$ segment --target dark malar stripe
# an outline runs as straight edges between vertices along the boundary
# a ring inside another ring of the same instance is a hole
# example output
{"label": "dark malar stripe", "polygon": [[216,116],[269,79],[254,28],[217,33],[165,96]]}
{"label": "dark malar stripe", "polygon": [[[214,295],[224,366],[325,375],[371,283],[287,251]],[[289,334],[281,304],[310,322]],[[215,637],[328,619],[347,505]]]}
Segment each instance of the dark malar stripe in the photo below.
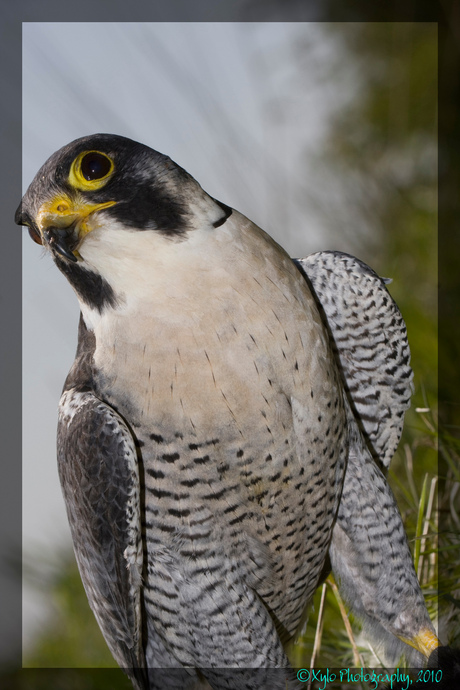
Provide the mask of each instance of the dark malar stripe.
{"label": "dark malar stripe", "polygon": [[77,293],[81,298],[90,308],[95,309],[101,314],[108,307],[115,308],[120,301],[108,282],[99,275],[83,267],[81,262],[75,263],[71,263],[61,258],[55,254],[54,258],[57,266],[65,275]]}

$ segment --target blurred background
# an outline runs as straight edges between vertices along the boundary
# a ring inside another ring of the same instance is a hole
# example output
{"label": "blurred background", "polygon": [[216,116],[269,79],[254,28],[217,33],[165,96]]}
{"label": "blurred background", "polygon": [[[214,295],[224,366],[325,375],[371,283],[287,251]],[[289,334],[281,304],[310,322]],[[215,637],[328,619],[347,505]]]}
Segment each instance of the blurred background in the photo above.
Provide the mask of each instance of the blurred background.
{"label": "blurred background", "polygon": [[[294,257],[332,248],[354,254],[393,281],[389,287],[406,320],[415,375],[415,392],[404,435],[389,474],[406,526],[426,596],[444,642],[460,643],[458,618],[459,470],[449,428],[441,430],[443,469],[438,473],[437,363],[437,26],[433,23],[270,23],[27,23],[23,25],[23,179],[24,191],[43,162],[57,149],[77,137],[100,131],[126,135],[166,154],[191,173],[208,193],[245,214],[270,234]],[[78,305],[70,286],[41,249],[24,235],[23,250],[24,404],[23,485],[23,665],[30,667],[114,666],[89,608],[76,569],[56,468],[55,439],[58,399],[76,348]],[[332,581],[317,595],[307,630],[291,653],[296,666],[309,665],[315,645],[315,666],[383,665],[377,649],[371,648],[355,623],[350,632]],[[106,687],[129,687],[120,673]],[[443,568],[438,568],[438,552],[444,553]]]}

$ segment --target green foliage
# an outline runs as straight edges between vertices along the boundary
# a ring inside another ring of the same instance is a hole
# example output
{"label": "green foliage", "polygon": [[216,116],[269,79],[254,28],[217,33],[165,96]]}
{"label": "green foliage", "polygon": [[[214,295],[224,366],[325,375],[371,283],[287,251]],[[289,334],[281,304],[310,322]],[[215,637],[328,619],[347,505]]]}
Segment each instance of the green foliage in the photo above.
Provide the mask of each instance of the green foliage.
{"label": "green foliage", "polygon": [[356,96],[336,116],[326,143],[322,167],[343,191],[335,208],[328,210],[329,223],[343,225],[343,218],[350,217],[351,236],[346,237],[355,246],[357,254],[371,265],[380,274],[395,279],[389,289],[402,312],[407,325],[415,374],[415,407],[426,407],[423,394],[436,409],[437,387],[437,47],[437,30],[435,24],[387,23],[330,24],[331,29],[349,50],[344,65],[354,65]]}
{"label": "green foliage", "polygon": [[118,667],[108,649],[88,603],[73,555],[62,557],[61,566],[51,591],[45,594],[51,597],[54,614],[34,647],[24,658],[24,667],[46,668],[65,667],[73,668],[88,667]]}

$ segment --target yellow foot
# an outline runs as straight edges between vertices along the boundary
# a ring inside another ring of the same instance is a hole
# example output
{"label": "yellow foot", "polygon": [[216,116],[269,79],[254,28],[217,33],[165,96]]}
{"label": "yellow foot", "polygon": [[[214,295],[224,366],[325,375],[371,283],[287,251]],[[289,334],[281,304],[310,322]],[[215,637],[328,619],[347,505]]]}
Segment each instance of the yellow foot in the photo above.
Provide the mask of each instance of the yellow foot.
{"label": "yellow foot", "polygon": [[406,638],[402,637],[400,639],[407,644],[408,644],[416,649],[428,658],[434,649],[442,645],[441,644],[434,632],[428,628],[423,628],[416,636],[410,640]]}

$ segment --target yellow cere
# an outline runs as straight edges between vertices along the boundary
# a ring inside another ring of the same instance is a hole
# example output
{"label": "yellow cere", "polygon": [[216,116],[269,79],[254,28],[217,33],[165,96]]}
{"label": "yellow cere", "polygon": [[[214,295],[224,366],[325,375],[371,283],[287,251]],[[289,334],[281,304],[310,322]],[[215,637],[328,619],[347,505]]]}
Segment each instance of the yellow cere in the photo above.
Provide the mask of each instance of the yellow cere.
{"label": "yellow cere", "polygon": [[68,227],[76,220],[77,216],[74,207],[74,202],[65,194],[61,194],[48,201],[44,202],[40,208],[37,215],[37,224],[41,230],[51,226],[63,228]]}
{"label": "yellow cere", "polygon": [[112,206],[118,202],[113,201],[109,201],[104,203],[98,204],[85,204],[80,207],[80,216],[81,220],[78,224],[78,234],[80,238],[82,237],[95,228],[86,222],[91,214]]}
{"label": "yellow cere", "polygon": [[116,201],[109,201],[102,203],[85,203],[82,198],[73,200],[65,194],[61,194],[50,201],[46,202],[41,206],[37,215],[37,223],[40,231],[50,227],[67,228],[75,223],[80,237],[88,233],[92,228],[88,226],[86,221],[91,214],[112,206],[116,204]]}

